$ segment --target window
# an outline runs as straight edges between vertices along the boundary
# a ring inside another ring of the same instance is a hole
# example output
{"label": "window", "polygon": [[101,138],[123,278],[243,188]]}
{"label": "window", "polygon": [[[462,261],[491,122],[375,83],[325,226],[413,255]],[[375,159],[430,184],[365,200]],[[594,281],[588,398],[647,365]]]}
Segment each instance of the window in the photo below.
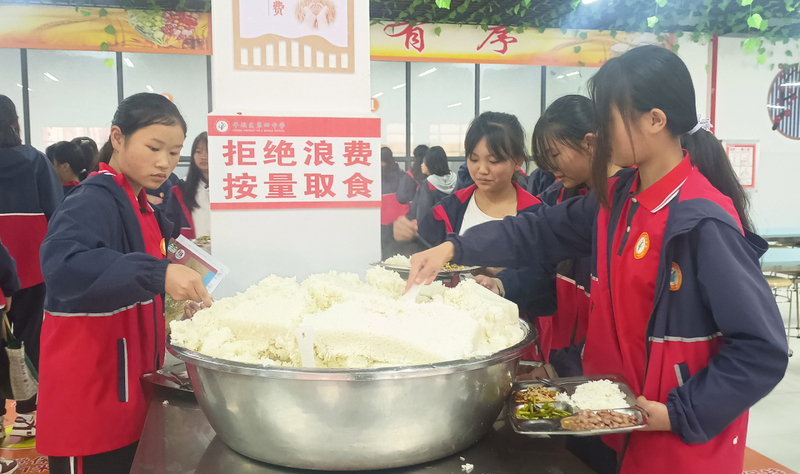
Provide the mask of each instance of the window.
{"label": "window", "polygon": [[123,90],[126,97],[142,92],[151,92],[168,95],[178,107],[187,125],[187,137],[182,154],[188,157],[193,140],[198,134],[207,131],[208,99],[207,76],[207,56],[193,55],[137,53],[123,53]]}
{"label": "window", "polygon": [[442,146],[449,158],[464,157],[464,139],[468,126],[475,114],[475,64],[426,63],[411,63],[411,120],[412,126],[411,135],[412,149],[418,145],[423,144],[430,146]]}
{"label": "window", "polygon": [[530,153],[531,136],[536,122],[540,116],[541,106],[541,66],[500,65],[486,64],[480,66],[480,112],[492,111],[513,114],[519,119],[526,133],[526,147]]}
{"label": "window", "polygon": [[[0,94],[5,95],[11,99],[14,103],[19,117],[20,127],[24,127],[23,112],[21,65],[20,50],[16,49],[0,49]],[[23,139],[24,141],[24,130],[21,130]]]}
{"label": "window", "polygon": [[372,107],[375,112],[381,119],[381,144],[390,148],[393,152],[394,157],[400,162],[406,153],[406,62],[371,61],[371,87]]}
{"label": "window", "polygon": [[580,67],[548,67],[547,72],[546,95],[548,106],[557,99],[565,95],[576,94],[588,96],[588,81],[600,68]]}
{"label": "window", "polygon": [[107,67],[106,60],[114,58],[114,53],[72,51],[28,50],[28,72],[30,92],[31,145],[42,151],[50,144],[80,136],[88,136],[96,140],[101,147],[107,140],[109,127],[118,104],[116,69]]}

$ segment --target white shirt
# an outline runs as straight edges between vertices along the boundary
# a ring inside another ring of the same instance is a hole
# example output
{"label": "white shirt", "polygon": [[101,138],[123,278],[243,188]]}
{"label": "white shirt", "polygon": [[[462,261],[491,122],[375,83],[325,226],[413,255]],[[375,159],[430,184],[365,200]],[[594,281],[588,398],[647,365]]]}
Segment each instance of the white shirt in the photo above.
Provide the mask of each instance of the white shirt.
{"label": "white shirt", "polygon": [[463,218],[459,235],[463,235],[469,229],[477,225],[492,221],[498,221],[503,219],[501,218],[496,218],[488,215],[481,211],[476,202],[474,192],[468,203],[467,209]]}
{"label": "white shirt", "polygon": [[199,207],[191,211],[196,239],[203,236],[210,236],[210,199],[208,185],[201,181],[198,186],[196,194],[196,201]]}

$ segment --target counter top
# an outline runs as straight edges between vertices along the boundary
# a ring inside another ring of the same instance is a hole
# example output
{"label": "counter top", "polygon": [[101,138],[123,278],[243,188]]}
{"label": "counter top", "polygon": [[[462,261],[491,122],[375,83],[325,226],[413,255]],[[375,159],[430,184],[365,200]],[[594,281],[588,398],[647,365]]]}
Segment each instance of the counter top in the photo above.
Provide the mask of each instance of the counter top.
{"label": "counter top", "polygon": [[[254,474],[295,474],[314,471],[305,471],[264,464],[245,457],[228,448],[214,432],[192,394],[154,385],[154,394],[132,469],[130,474],[176,474],[180,473],[211,474],[243,473]],[[460,474],[465,463],[474,465],[473,474],[590,474],[594,472],[564,448],[564,438],[533,438],[514,433],[505,419],[505,413],[501,415],[491,431],[475,445],[458,454],[440,460],[409,467],[384,470],[380,474],[424,473],[429,474]]]}

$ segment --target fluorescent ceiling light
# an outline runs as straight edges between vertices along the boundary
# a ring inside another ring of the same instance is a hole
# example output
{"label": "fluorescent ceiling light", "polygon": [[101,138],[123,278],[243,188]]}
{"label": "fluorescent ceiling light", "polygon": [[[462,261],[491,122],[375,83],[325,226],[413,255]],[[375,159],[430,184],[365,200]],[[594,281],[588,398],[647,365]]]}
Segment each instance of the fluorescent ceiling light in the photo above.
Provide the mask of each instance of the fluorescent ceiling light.
{"label": "fluorescent ceiling light", "polygon": [[457,106],[461,106],[463,104],[461,103],[453,103],[455,104],[451,104],[446,107],[450,108],[457,107]]}
{"label": "fluorescent ceiling light", "polygon": [[557,79],[562,79],[566,76],[562,75],[560,76],[558,76]]}
{"label": "fluorescent ceiling light", "polygon": [[154,92],[154,90],[151,85],[147,85],[146,87],[149,92]]}
{"label": "fluorescent ceiling light", "polygon": [[52,80],[53,81],[58,82],[59,80],[54,76],[49,73],[45,72],[47,73],[44,73],[45,77],[46,77]]}
{"label": "fluorescent ceiling light", "polygon": [[795,82],[797,83],[788,83],[782,84],[779,86],[784,87],[796,87],[800,86],[800,82]]}
{"label": "fluorescent ceiling light", "polygon": [[127,66],[133,68],[134,66],[133,62],[128,58],[124,58],[124,61]]}
{"label": "fluorescent ceiling light", "polygon": [[372,96],[372,98],[377,98],[385,94],[383,92],[379,92],[381,93],[378,93]]}
{"label": "fluorescent ceiling light", "polygon": [[18,83],[16,85],[20,88],[24,87],[21,85],[23,84]]}
{"label": "fluorescent ceiling light", "polygon": [[784,109],[787,107],[783,106],[771,105],[767,105],[768,108],[780,109]]}
{"label": "fluorescent ceiling light", "polygon": [[481,97],[480,101],[483,101],[491,99],[491,97],[489,96],[486,97],[482,98]]}
{"label": "fluorescent ceiling light", "polygon": [[577,71],[572,72],[565,75],[568,77],[574,76],[579,74],[579,72]]}
{"label": "fluorescent ceiling light", "polygon": [[393,87],[393,90],[399,89],[406,86],[405,82],[404,84],[400,84],[396,86]]}
{"label": "fluorescent ceiling light", "polygon": [[582,3],[585,4],[589,4],[593,3],[598,0],[582,0]]}
{"label": "fluorescent ceiling light", "polygon": [[438,69],[434,67],[435,68],[432,68],[419,74],[419,77],[422,77],[430,74],[436,71]]}

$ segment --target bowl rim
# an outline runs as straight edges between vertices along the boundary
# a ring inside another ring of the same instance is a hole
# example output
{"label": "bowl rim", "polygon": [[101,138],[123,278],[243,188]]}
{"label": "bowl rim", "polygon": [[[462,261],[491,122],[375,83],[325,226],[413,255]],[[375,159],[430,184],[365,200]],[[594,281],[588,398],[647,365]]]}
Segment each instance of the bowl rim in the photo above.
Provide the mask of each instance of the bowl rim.
{"label": "bowl rim", "polygon": [[536,339],[537,332],[528,322],[520,318],[519,323],[525,334],[518,343],[506,349],[487,356],[420,365],[376,368],[311,368],[276,366],[266,366],[232,361],[209,356],[172,344],[170,338],[167,343],[167,348],[170,353],[187,364],[213,370],[235,374],[272,378],[307,380],[323,380],[356,381],[398,379],[433,376],[471,371],[507,362],[520,357],[524,349]]}

